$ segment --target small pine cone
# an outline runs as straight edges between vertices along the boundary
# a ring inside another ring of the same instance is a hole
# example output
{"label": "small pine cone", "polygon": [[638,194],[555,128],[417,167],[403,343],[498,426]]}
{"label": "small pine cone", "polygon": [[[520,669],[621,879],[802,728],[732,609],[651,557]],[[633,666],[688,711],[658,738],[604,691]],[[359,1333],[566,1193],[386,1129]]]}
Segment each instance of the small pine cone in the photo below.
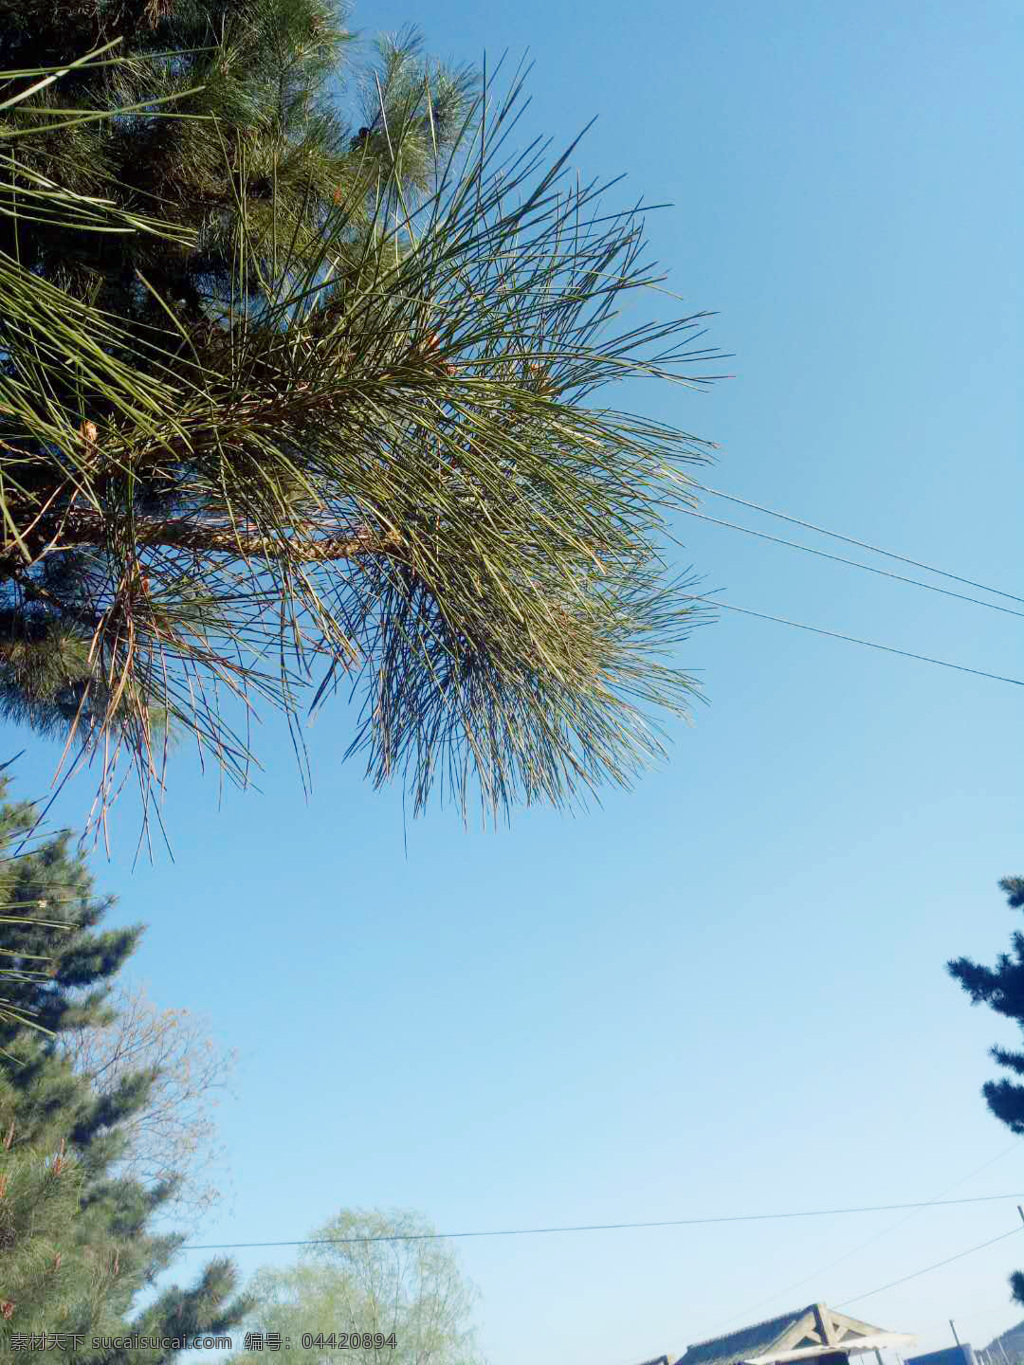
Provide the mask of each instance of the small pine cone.
{"label": "small pine cone", "polygon": [[549,375],[547,367],[536,363],[528,363],[527,368],[528,378],[539,394],[544,395],[550,394],[554,389],[554,385]]}
{"label": "small pine cone", "polygon": [[441,354],[441,339],[438,333],[434,332],[417,344],[412,347],[411,354],[412,358],[422,364],[433,366],[444,364]]}
{"label": "small pine cone", "polygon": [[94,446],[98,439],[98,429],[95,423],[90,420],[84,420],[79,429],[79,434],[86,445]]}

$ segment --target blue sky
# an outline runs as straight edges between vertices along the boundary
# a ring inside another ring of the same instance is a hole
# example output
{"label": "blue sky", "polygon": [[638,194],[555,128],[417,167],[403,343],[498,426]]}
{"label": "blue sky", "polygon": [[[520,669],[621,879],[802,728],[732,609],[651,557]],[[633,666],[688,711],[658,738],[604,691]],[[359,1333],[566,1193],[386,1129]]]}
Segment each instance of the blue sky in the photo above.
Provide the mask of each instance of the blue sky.
{"label": "blue sky", "polygon": [[[203,1243],[298,1239],[341,1206],[413,1206],[446,1230],[672,1219],[1024,1192],[1024,1151],[980,1102],[990,1043],[1014,1035],[969,1005],[942,966],[951,955],[993,959],[1015,925],[995,882],[1024,868],[1019,778],[1024,694],[1019,689],[727,613],[680,651],[710,695],[691,727],[674,726],[669,764],[581,819],[532,810],[497,832],[464,831],[454,813],[434,811],[404,832],[400,796],[372,793],[340,759],[352,717],[337,706],[310,731],[316,792],[304,804],[284,726],[266,720],[263,793],[225,794],[182,764],[166,804],[176,858],[131,870],[136,811],[125,801],[101,883],[121,894],[120,918],[151,924],[133,968],[162,1005],[195,1009],[243,1059],[222,1123],[235,1196],[202,1230]],[[629,405],[721,443],[711,485],[1024,596],[1020,567],[1022,302],[1020,138],[1024,12],[1018,3],[635,3],[478,5],[392,0],[357,11],[366,31],[419,23],[433,52],[467,61],[530,49],[536,61],[528,126],[566,142],[596,113],[600,118],[575,158],[585,174],[629,174],[618,196],[674,203],[648,221],[653,250],[691,310],[716,309],[711,335],[738,376],[707,394],[637,384]],[[949,1343],[948,1318],[976,1345],[1023,1316],[1007,1304],[1006,1273],[1024,1263],[1024,1234],[868,1299],[860,1295],[1015,1227],[1017,1200],[924,1211],[459,1243],[465,1269],[482,1290],[481,1340],[493,1364],[631,1363],[818,1298],[933,1347]],[[680,554],[732,603],[1000,673],[1024,677],[1020,622],[693,521]],[[57,752],[35,742],[18,766],[20,794],[43,792]],[[709,498],[708,514],[845,551]],[[69,823],[84,809],[87,784],[78,784],[54,812]],[[239,1251],[244,1272],[291,1253]]]}

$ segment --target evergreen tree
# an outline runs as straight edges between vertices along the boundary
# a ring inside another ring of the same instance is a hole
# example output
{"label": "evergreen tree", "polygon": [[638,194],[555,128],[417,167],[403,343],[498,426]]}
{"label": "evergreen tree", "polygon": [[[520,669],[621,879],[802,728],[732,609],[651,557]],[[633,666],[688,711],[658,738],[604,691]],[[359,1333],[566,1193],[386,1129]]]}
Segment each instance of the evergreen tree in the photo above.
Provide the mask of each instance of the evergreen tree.
{"label": "evergreen tree", "polygon": [[[1024,933],[1018,930],[1011,935],[1011,952],[1000,954],[994,967],[985,967],[966,958],[955,959],[947,964],[950,973],[970,996],[972,1004],[984,1003],[998,1014],[1013,1020],[1024,1034]],[[990,1111],[1017,1135],[1024,1135],[1024,1084],[1004,1076],[985,1083],[981,1090]],[[1016,1077],[1024,1077],[1024,1051],[995,1046],[990,1054],[997,1063]],[[1024,877],[1005,877],[998,883],[1011,909],[1024,909]],[[1024,1304],[1024,1272],[1016,1271],[1009,1278],[1014,1301]]]}
{"label": "evergreen tree", "polygon": [[[6,1334],[15,1319],[20,1330],[31,1333],[56,1332],[77,1299],[88,1299],[98,1287],[97,1268],[78,1246],[68,1246],[67,1229],[79,1212],[81,1176],[73,1157],[68,1155],[66,1131],[58,1118],[51,1118],[50,1125],[41,1125],[32,1140],[15,1143],[16,1123],[12,1118],[0,1139],[0,1332]],[[0,1074],[0,1111],[13,1112],[16,1100],[8,1081]]]}
{"label": "evergreen tree", "polygon": [[681,468],[705,451],[692,437],[596,401],[605,384],[634,375],[678,378],[700,324],[694,317],[613,328],[624,297],[653,282],[637,211],[616,215],[539,144],[517,152],[508,142],[521,106],[518,76],[506,100],[425,59],[413,35],[381,44],[374,63],[357,64],[346,18],[326,0],[5,0],[0,55],[17,90],[0,113],[0,142],[8,152],[0,192],[0,463],[4,545],[0,549],[0,709],[9,717],[101,755],[105,795],[119,753],[131,757],[148,792],[164,754],[168,726],[188,731],[242,783],[249,767],[244,710],[263,699],[296,716],[307,683],[315,703],[347,679],[364,698],[350,752],[363,752],[373,781],[406,780],[420,808],[435,788],[465,804],[472,785],[491,810],[521,799],[566,802],[609,779],[625,784],[661,750],[652,713],[685,710],[695,685],[662,655],[689,631],[701,608],[664,570],[658,536],[666,510],[693,499]]}
{"label": "evergreen tree", "polygon": [[[5,864],[4,897],[45,905],[46,920],[24,915],[3,927],[3,944],[13,966],[7,989],[11,1011],[0,1027],[0,1235],[5,1251],[0,1263],[0,1297],[6,1332],[58,1331],[84,1334],[80,1352],[87,1359],[111,1359],[109,1352],[89,1352],[90,1336],[139,1332],[170,1337],[222,1331],[239,1320],[248,1302],[235,1293],[235,1270],[226,1260],[210,1264],[192,1287],[169,1289],[141,1313],[132,1309],[137,1297],[170,1265],[184,1238],[155,1229],[154,1222],[174,1191],[173,1180],[147,1185],[119,1174],[118,1165],[126,1150],[126,1129],[158,1079],[155,1068],[124,1074],[116,1088],[100,1093],[74,1068],[60,1044],[64,1031],[108,1024],[113,1016],[106,999],[115,976],[137,944],[142,929],[98,930],[112,899],[97,897],[83,857],[70,851],[69,835],[49,839]],[[33,826],[32,806],[7,804],[0,808],[0,856]],[[149,1361],[165,1359],[174,1351],[144,1353]],[[45,971],[23,967],[44,960]]]}
{"label": "evergreen tree", "polygon": [[97,926],[113,903],[113,897],[96,897],[84,857],[71,851],[71,836],[66,832],[41,842],[32,837],[37,817],[33,803],[7,801],[8,780],[0,777],[0,922],[5,980],[0,1028],[0,1057],[23,1035],[24,1024],[33,1024],[53,1035],[69,1028],[108,1025],[114,1016],[105,1006],[109,983],[136,946],[143,928],[99,931]]}

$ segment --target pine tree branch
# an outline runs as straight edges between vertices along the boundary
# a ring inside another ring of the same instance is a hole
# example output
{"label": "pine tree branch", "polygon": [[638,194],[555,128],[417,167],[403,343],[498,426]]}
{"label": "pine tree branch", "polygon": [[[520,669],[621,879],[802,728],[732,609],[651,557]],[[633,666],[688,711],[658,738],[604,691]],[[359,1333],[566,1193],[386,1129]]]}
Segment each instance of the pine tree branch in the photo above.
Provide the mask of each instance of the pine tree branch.
{"label": "pine tree branch", "polygon": [[[348,677],[363,702],[349,754],[363,753],[374,785],[401,779],[421,810],[432,791],[466,806],[473,788],[492,812],[519,800],[574,804],[607,780],[624,786],[664,753],[657,717],[685,714],[697,685],[671,658],[701,616],[667,573],[659,543],[666,515],[684,495],[678,465],[707,458],[706,442],[592,399],[601,388],[632,376],[687,383],[677,367],[703,362],[701,314],[614,330],[625,297],[661,283],[646,260],[639,207],[608,215],[597,183],[569,186],[566,153],[549,165],[546,146],[512,147],[522,77],[487,118],[451,84],[425,95],[418,62],[386,64],[368,109],[381,131],[353,153],[348,128],[324,115],[319,139],[297,124],[257,135],[236,96],[272,97],[256,79],[227,72],[231,50],[223,48],[202,66],[213,123],[88,126],[93,143],[117,151],[118,201],[159,206],[203,231],[202,250],[94,240],[74,223],[59,237],[24,234],[0,256],[0,284],[12,345],[0,375],[1,608],[21,613],[0,658],[0,714],[81,743],[83,756],[102,755],[101,808],[113,797],[118,753],[135,765],[146,801],[160,789],[154,725],[180,727],[245,786],[250,766],[249,719],[258,699],[282,710],[295,727],[302,690],[316,687],[314,706]],[[74,152],[39,150],[44,173],[85,193],[86,142]],[[209,221],[203,193],[228,191],[234,209]],[[309,20],[288,11],[299,44]]]}
{"label": "pine tree branch", "polygon": [[[324,563],[393,553],[401,547],[397,536],[374,537],[364,527],[353,532],[316,538],[303,535],[265,535],[224,524],[173,519],[136,519],[132,528],[135,546],[190,550],[199,554],[227,554],[242,559],[285,560],[295,563]],[[104,546],[108,543],[109,525],[101,514],[82,511],[75,513],[66,520],[60,539],[50,543],[49,550],[55,552]]]}

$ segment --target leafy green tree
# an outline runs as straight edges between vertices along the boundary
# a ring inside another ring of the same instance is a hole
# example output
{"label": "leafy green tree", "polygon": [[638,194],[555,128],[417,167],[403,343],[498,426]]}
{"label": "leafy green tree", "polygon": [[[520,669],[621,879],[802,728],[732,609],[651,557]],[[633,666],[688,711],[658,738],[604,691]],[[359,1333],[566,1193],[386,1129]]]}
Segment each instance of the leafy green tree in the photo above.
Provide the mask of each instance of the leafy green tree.
{"label": "leafy green tree", "polygon": [[661,278],[646,260],[640,210],[617,213],[544,144],[512,145],[523,85],[516,75],[506,96],[425,59],[413,35],[383,43],[369,65],[358,61],[344,15],[322,0],[123,0],[116,5],[7,4],[0,51],[18,89],[0,113],[6,182],[0,189],[0,485],[5,541],[0,553],[0,710],[10,718],[72,741],[69,752],[100,755],[104,796],[113,792],[119,754],[134,764],[147,793],[159,781],[169,729],[189,733],[241,783],[248,779],[248,708],[265,701],[294,718],[344,683],[362,699],[351,745],[375,783],[403,780],[421,809],[432,792],[502,810],[519,800],[568,803],[608,780],[625,784],[662,751],[656,715],[686,711],[695,684],[666,657],[700,616],[700,606],[663,563],[663,518],[692,495],[683,468],[707,449],[687,434],[614,408],[603,390],[630,376],[681,380],[698,358],[699,317],[615,324],[630,298]]}
{"label": "leafy green tree", "polygon": [[[1011,935],[1011,952],[1000,954],[994,967],[988,967],[962,957],[948,963],[948,971],[970,996],[972,1005],[984,1003],[1001,1016],[1013,1020],[1024,1034],[1024,933],[1018,930]],[[1016,1134],[1024,1135],[1024,1083],[1004,1077],[984,1083],[982,1092],[990,1111]],[[990,1054],[999,1065],[1016,1077],[1024,1077],[1024,1051],[995,1046]],[[1024,877],[1007,877],[998,882],[1011,909],[1024,909]],[[1011,1274],[1010,1283],[1014,1300],[1024,1305],[1024,1271]]]}
{"label": "leafy green tree", "polygon": [[[388,1361],[395,1365],[480,1365],[472,1319],[477,1292],[463,1275],[454,1254],[425,1219],[415,1213],[344,1210],[311,1235],[320,1244],[304,1248],[295,1267],[259,1271],[249,1288],[255,1305],[246,1323],[247,1331],[261,1334],[276,1333],[291,1343],[289,1357],[308,1365],[329,1359],[353,1365]],[[231,1356],[232,1365],[242,1365],[263,1356],[254,1349]],[[354,1349],[340,1338],[355,1334],[367,1345]]]}
{"label": "leafy green tree", "polygon": [[[0,1235],[5,1247],[0,1263],[0,1299],[7,1332],[58,1331],[108,1335],[137,1331],[175,1338],[206,1331],[221,1332],[241,1318],[249,1303],[236,1292],[234,1267],[226,1261],[213,1261],[190,1287],[168,1289],[142,1311],[134,1308],[137,1299],[171,1264],[184,1238],[157,1229],[157,1221],[174,1193],[174,1179],[147,1182],[122,1173],[122,1163],[130,1148],[134,1118],[145,1109],[160,1073],[157,1066],[121,1071],[117,1084],[99,1090],[88,1074],[76,1069],[61,1043],[66,1031],[109,1026],[116,1017],[107,1000],[115,977],[139,940],[140,927],[106,931],[98,927],[112,901],[96,895],[88,868],[66,834],[44,840],[6,864],[6,894],[21,903],[45,903],[46,921],[26,915],[3,925],[2,943],[11,966],[8,1015],[0,1024]],[[29,804],[0,805],[1,852],[33,827],[34,813]],[[104,1352],[90,1354],[87,1339],[79,1353],[88,1359],[118,1359]],[[168,1358],[174,1351],[145,1353],[150,1362]],[[21,969],[42,959],[45,971]]]}

